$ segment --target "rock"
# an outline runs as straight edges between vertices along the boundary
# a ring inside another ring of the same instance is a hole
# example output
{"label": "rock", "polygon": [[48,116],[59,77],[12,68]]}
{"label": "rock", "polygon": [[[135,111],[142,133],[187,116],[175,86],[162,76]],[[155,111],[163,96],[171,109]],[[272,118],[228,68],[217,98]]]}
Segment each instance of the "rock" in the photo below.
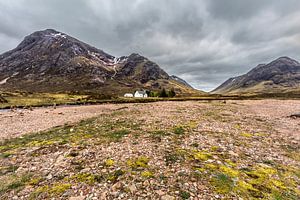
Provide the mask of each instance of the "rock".
{"label": "rock", "polygon": [[161,197],[161,200],[175,200],[175,197],[169,195],[165,195]]}
{"label": "rock", "polygon": [[234,157],[238,157],[239,155],[236,153],[232,151],[229,151],[228,154],[234,156]]}
{"label": "rock", "polygon": [[120,182],[115,183],[112,187],[112,191],[115,192],[116,192],[122,188],[122,183]]}
{"label": "rock", "polygon": [[83,196],[78,196],[74,197],[70,197],[69,200],[84,200],[86,198]]}
{"label": "rock", "polygon": [[161,190],[159,190],[155,192],[160,196],[162,196],[166,193]]}
{"label": "rock", "polygon": [[129,189],[131,193],[135,193],[137,190],[136,186],[133,184],[132,184],[128,186],[128,190]]}
{"label": "rock", "polygon": [[58,158],[56,160],[55,165],[61,165],[63,162],[65,158],[63,155],[62,155],[58,156]]}
{"label": "rock", "polygon": [[46,178],[46,179],[51,180],[53,178],[52,174],[49,174]]}
{"label": "rock", "polygon": [[292,118],[300,118],[300,113],[295,113],[297,114],[293,114],[288,117]]}

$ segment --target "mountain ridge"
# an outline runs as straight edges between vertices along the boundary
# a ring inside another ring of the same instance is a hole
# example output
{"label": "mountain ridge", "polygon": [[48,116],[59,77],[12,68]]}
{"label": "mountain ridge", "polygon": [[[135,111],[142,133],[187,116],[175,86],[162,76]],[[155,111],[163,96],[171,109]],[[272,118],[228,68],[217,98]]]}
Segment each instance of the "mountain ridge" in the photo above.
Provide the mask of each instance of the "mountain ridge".
{"label": "mountain ridge", "polygon": [[283,56],[267,64],[260,64],[255,67],[245,74],[236,77],[230,78],[223,83],[210,93],[217,94],[233,94],[272,93],[298,92],[300,92],[300,66],[299,62],[286,56]]}
{"label": "mountain ridge", "polygon": [[126,56],[116,57],[66,34],[52,29],[47,29],[42,31],[37,31],[25,37],[23,41],[15,48],[0,55],[0,83],[2,90],[9,91],[19,90],[31,92],[56,92],[79,93],[100,93],[112,95],[121,95],[126,92],[138,89],[159,90],[163,88],[168,89],[174,88],[178,94],[198,93],[198,91],[188,87],[182,83],[175,80],[171,79],[169,75],[155,63],[148,59],[136,53]]}

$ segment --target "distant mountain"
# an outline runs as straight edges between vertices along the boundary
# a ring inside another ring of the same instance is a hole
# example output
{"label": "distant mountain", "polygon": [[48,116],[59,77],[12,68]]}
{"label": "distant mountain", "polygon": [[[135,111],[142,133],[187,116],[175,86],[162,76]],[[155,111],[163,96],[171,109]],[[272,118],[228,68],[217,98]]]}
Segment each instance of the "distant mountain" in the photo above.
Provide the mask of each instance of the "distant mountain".
{"label": "distant mountain", "polygon": [[1,93],[0,96],[0,103],[6,103],[8,101],[3,97],[2,97]]}
{"label": "distant mountain", "polygon": [[190,88],[193,88],[190,84],[183,79],[177,76],[173,75],[171,76],[170,77],[170,78],[180,83],[181,83],[186,86]]}
{"label": "distant mountain", "polygon": [[169,89],[174,88],[178,94],[199,94],[200,92],[189,87],[179,81],[173,79],[155,63],[144,57],[137,54],[132,54],[128,56],[123,56],[118,58],[113,56],[63,33],[50,29],[36,32],[26,37],[16,48],[1,55],[0,56],[0,90],[7,91],[13,91],[18,90],[32,92],[52,92],[83,93],[93,93],[109,95],[119,95],[139,89],[159,90],[163,88]]}
{"label": "distant mountain", "polygon": [[252,94],[275,93],[300,93],[300,66],[299,62],[288,57],[281,57],[273,61],[268,64],[261,64],[256,67],[250,71],[246,74],[237,77],[231,78],[226,81],[214,90],[211,92],[217,94]]}

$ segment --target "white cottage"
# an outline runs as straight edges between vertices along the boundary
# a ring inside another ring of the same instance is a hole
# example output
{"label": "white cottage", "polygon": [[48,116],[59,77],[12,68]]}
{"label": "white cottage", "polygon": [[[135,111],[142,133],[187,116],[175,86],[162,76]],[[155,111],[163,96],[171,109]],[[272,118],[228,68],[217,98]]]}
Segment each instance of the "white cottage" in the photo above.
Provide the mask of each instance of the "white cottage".
{"label": "white cottage", "polygon": [[132,98],[135,96],[131,93],[127,93],[123,95],[125,96],[123,97]]}
{"label": "white cottage", "polygon": [[146,92],[147,91],[137,91],[134,93],[134,97],[137,98],[147,98],[148,96]]}

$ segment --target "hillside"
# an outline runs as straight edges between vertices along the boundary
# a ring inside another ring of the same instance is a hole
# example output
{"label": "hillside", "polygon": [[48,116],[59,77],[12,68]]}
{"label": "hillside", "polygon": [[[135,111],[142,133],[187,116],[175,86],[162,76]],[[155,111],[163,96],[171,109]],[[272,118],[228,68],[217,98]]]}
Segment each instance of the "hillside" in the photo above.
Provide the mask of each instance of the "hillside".
{"label": "hillside", "polygon": [[163,88],[169,89],[174,88],[178,95],[200,94],[202,93],[187,86],[181,82],[170,78],[170,76],[155,63],[144,57],[138,54],[132,54],[128,56],[123,56],[118,58],[113,56],[63,33],[50,29],[36,32],[26,37],[16,48],[1,55],[0,56],[0,80],[1,90],[6,91],[14,91],[19,90],[29,92],[71,93],[81,94],[92,93],[107,95],[121,95],[127,92],[132,92],[137,89],[159,90]]}
{"label": "hillside", "polygon": [[217,94],[268,94],[273,93],[277,94],[284,93],[293,93],[300,94],[300,66],[299,62],[287,57],[281,57],[267,64],[261,64],[256,67],[250,71],[246,74],[237,77],[231,78],[226,81],[214,90],[211,92]]}

